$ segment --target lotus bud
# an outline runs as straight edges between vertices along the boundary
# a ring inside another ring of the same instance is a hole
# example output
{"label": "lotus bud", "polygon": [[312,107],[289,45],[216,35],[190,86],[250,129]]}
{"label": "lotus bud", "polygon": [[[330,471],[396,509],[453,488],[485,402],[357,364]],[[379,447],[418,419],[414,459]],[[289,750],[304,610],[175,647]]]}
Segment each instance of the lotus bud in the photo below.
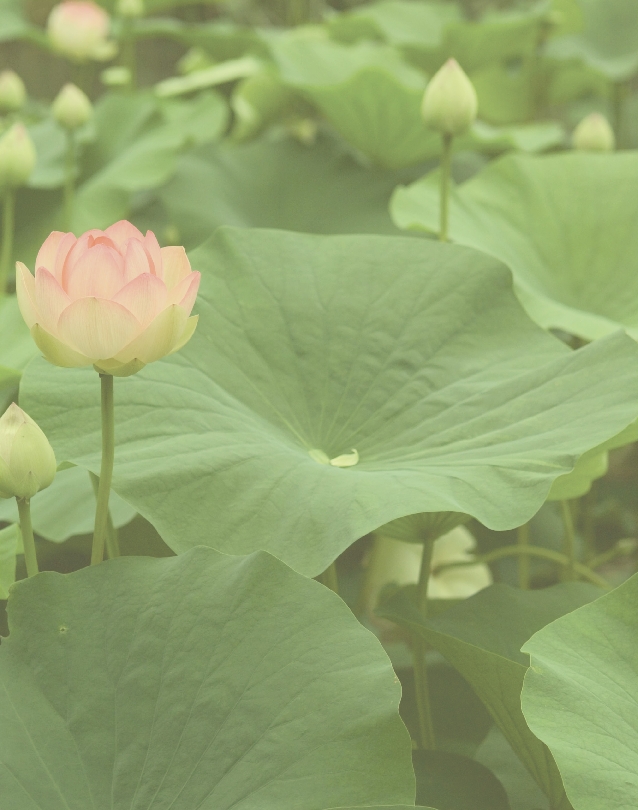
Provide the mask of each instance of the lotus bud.
{"label": "lotus bud", "polygon": [[55,99],[51,109],[54,119],[64,128],[70,131],[74,131],[85,124],[91,119],[93,112],[92,104],[86,94],[74,84],[69,83],[64,86]]}
{"label": "lotus bud", "polygon": [[575,129],[572,138],[572,142],[575,149],[585,151],[593,151],[606,152],[613,151],[615,147],[615,138],[614,133],[610,125],[605,116],[599,113],[592,113],[584,118]]}
{"label": "lotus bud", "polygon": [[26,90],[23,81],[14,71],[8,70],[0,72],[0,112],[5,113],[18,111],[23,105],[26,99]]}
{"label": "lotus bud", "polygon": [[0,139],[0,189],[16,187],[24,185],[32,173],[35,166],[37,157],[34,144],[23,124],[14,124]]}
{"label": "lotus bud", "polygon": [[15,497],[21,499],[30,499],[39,491],[46,488],[53,482],[57,465],[53,450],[43,431],[20,407],[13,402],[0,419],[0,497],[5,498]]}
{"label": "lotus bud", "polygon": [[457,136],[466,132],[476,119],[478,108],[477,94],[472,83],[455,59],[449,59],[434,76],[426,87],[421,108],[423,120],[428,127],[448,136]]}
{"label": "lotus bud", "polygon": [[78,62],[82,62],[92,59],[100,61],[109,59],[116,54],[116,44],[108,38],[110,27],[110,18],[107,12],[91,0],[66,0],[53,8],[47,21],[47,33],[52,46],[60,54]]}
{"label": "lotus bud", "polygon": [[138,18],[143,16],[145,11],[143,0],[118,0],[116,8],[118,16],[129,18]]}

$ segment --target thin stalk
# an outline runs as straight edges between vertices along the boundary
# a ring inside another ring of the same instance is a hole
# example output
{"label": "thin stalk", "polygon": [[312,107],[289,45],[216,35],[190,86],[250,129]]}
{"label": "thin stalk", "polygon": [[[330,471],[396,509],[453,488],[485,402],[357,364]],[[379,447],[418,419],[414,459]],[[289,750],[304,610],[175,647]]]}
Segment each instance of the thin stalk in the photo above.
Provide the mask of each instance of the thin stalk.
{"label": "thin stalk", "polygon": [[561,509],[564,527],[563,546],[563,550],[568,563],[564,570],[563,580],[567,581],[572,581],[577,579],[575,567],[576,563],[576,549],[574,525],[573,517],[570,504],[567,500],[561,500]]}
{"label": "thin stalk", "polygon": [[64,204],[64,228],[67,232],[72,230],[73,214],[75,191],[76,161],[76,152],[75,137],[72,130],[67,130],[67,149],[65,163]]}
{"label": "thin stalk", "polygon": [[451,165],[453,136],[448,134],[443,134],[442,139],[442,151],[440,163],[440,229],[439,238],[441,242],[448,242],[449,218],[449,205],[451,174]]}
{"label": "thin stalk", "polygon": [[[106,551],[108,559],[113,559],[120,556],[120,551],[118,531],[113,522],[111,510],[109,509],[107,521],[106,546]],[[90,479],[92,484],[95,496],[97,501],[99,489],[99,477],[92,472],[89,472]]]}
{"label": "thin stalk", "polygon": [[[499,548],[484,555],[478,555],[470,560],[446,563],[437,566],[436,573],[452,568],[463,567],[481,564],[488,564],[506,558],[523,554],[551,561],[563,567],[568,567],[570,562],[566,555],[552,550],[534,546],[524,548],[514,545]],[[602,577],[595,573],[588,567],[576,561],[574,569],[579,577],[607,590],[611,589],[610,583]]]}
{"label": "thin stalk", "polygon": [[[530,586],[530,556],[522,551],[518,561],[518,572],[519,588],[528,590]],[[526,552],[529,546],[529,542],[530,528],[528,522],[518,528],[517,533],[518,547]]]}
{"label": "thin stalk", "polygon": [[123,21],[120,51],[121,56],[120,60],[121,64],[129,70],[130,76],[130,82],[128,86],[129,91],[134,90],[137,84],[137,68],[136,45],[136,40],[134,32],[134,25],[131,19],[125,18]]}
{"label": "thin stalk", "polygon": [[619,81],[612,84],[612,108],[613,126],[616,137],[616,142],[617,148],[621,148],[624,144],[624,115],[625,101],[627,93],[627,82]]}
{"label": "thin stalk", "polygon": [[333,562],[320,576],[319,578],[322,584],[336,593],[339,594],[338,576],[335,562]]}
{"label": "thin stalk", "polygon": [[25,560],[28,577],[32,577],[39,573],[34,536],[32,526],[30,508],[30,500],[26,499],[16,498],[19,513],[20,529],[23,541]]}
{"label": "thin stalk", "polygon": [[[419,724],[419,747],[424,750],[434,750],[436,746],[431,710],[426,657],[426,644],[423,638],[415,633],[412,637],[413,660],[417,709]],[[417,607],[425,621],[427,618],[427,591],[430,573],[434,540],[424,543],[423,553],[417,590]]]}
{"label": "thin stalk", "polygon": [[0,254],[0,299],[7,293],[7,284],[13,252],[13,245],[15,222],[15,191],[11,188],[7,188],[4,195],[3,204],[2,248]]}
{"label": "thin stalk", "polygon": [[99,564],[103,559],[108,523],[109,499],[114,461],[114,419],[113,376],[100,373],[101,387],[102,446],[101,470],[98,491],[91,561],[91,565]]}

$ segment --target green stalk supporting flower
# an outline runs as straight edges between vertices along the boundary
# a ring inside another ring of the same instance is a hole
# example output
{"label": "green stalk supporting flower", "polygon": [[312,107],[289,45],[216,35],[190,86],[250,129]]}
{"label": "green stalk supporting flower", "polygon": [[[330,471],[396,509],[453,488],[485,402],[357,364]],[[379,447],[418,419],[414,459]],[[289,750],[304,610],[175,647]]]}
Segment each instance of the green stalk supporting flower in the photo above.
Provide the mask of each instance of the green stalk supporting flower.
{"label": "green stalk supporting flower", "polygon": [[54,118],[66,131],[67,147],[65,166],[64,199],[64,227],[69,231],[72,227],[76,177],[77,173],[77,151],[76,132],[90,120],[93,114],[92,106],[88,97],[76,85],[68,83],[64,86],[52,104],[51,112]]}
{"label": "green stalk supporting flower", "polygon": [[442,138],[442,145],[440,171],[440,226],[439,237],[441,241],[448,241],[449,221],[449,202],[451,178],[451,161],[454,138],[467,132],[476,118],[478,109],[478,99],[473,85],[456,60],[450,58],[430,81],[425,91],[421,109],[423,120],[428,127],[440,133]]}
{"label": "green stalk supporting flower", "polygon": [[[17,265],[17,292],[20,309],[35,341],[46,359],[53,364],[65,367],[93,366],[101,378],[102,459],[97,498],[95,527],[91,560],[94,565],[102,561],[108,532],[110,493],[115,451],[114,377],[127,377],[140,371],[144,366],[180,349],[189,341],[197,325],[197,316],[190,315],[199,288],[200,273],[192,271],[183,247],[160,247],[154,234],[149,231],[145,236],[129,222],[121,221],[100,232],[90,231],[77,238],[71,233],[52,232],[41,248],[37,260],[38,273],[35,279],[23,263]],[[49,308],[42,312],[35,302],[47,302]],[[73,264],[66,263],[72,254]]]}

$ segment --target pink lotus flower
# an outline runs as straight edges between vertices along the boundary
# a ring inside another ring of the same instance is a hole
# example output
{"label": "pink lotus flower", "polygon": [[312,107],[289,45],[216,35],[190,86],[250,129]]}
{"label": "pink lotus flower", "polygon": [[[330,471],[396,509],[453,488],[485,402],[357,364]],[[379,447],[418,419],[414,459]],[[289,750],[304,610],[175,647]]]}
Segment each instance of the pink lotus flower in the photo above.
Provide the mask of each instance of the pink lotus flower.
{"label": "pink lotus flower", "polygon": [[16,277],[18,301],[22,315],[36,343],[48,361],[58,366],[73,367],[92,365],[100,372],[117,376],[130,376],[147,364],[179,350],[189,341],[196,327],[197,316],[189,317],[198,292],[200,273],[192,271],[183,247],[160,247],[154,234],[150,231],[144,236],[129,222],[121,221],[104,230],[90,230],[78,238],[71,233],[52,232],[37,255],[35,279],[24,264],[17,262]]}
{"label": "pink lotus flower", "polygon": [[108,38],[110,27],[110,18],[107,12],[97,4],[88,0],[66,0],[52,9],[47,22],[47,31],[49,39],[54,49],[63,55],[80,62],[90,59],[105,60],[115,55],[116,44]]}

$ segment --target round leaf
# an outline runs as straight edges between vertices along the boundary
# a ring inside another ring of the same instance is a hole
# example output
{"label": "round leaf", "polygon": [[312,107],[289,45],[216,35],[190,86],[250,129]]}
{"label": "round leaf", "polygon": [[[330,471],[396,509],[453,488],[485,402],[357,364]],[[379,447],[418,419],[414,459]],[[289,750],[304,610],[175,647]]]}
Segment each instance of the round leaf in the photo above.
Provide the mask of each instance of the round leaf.
{"label": "round leaf", "polygon": [[[399,517],[420,512],[463,512],[500,531],[523,524],[541,507],[555,478],[569,471],[582,453],[614,435],[634,419],[638,410],[638,345],[620,333],[574,353],[526,319],[512,292],[509,271],[489,257],[464,248],[413,239],[365,236],[321,237],[278,232],[220,229],[213,240],[191,255],[193,267],[203,271],[197,332],[176,357],[149,365],[139,375],[115,381],[116,449],[113,489],[153,524],[167,544],[178,553],[202,543],[236,555],[264,548],[308,576],[320,573],[354,540]],[[99,471],[100,446],[99,383],[93,370],[63,370],[37,360],[22,377],[21,403],[51,439],[57,457]],[[333,460],[356,449],[359,463],[343,468],[320,462],[318,451]],[[619,390],[609,386],[610,377],[624,380]]]}
{"label": "round leaf", "polygon": [[376,640],[360,626],[343,602],[321,585],[299,576],[266,554],[236,560],[202,547],[175,559],[123,558],[68,575],[45,573],[14,587],[9,600],[10,637],[0,646],[0,724],[0,790],[4,803],[13,810],[101,810],[112,807],[184,810],[308,810],[385,802],[410,802],[414,794],[409,737],[396,712],[400,693],[389,661]]}

